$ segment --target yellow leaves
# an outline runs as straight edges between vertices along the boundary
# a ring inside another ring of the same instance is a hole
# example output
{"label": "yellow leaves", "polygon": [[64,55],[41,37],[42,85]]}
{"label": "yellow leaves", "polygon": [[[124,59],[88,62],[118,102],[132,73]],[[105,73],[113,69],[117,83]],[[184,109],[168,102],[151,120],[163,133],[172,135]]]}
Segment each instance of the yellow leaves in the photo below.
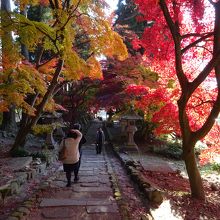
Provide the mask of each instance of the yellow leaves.
{"label": "yellow leaves", "polygon": [[48,5],[49,0],[13,0],[16,4],[17,5],[19,6],[20,10],[25,10],[28,5],[32,5],[33,6],[41,4],[42,5],[46,5],[44,6]]}
{"label": "yellow leaves", "polygon": [[143,65],[139,65],[138,68],[141,74],[142,78],[143,81],[145,86],[147,86],[151,88],[154,88],[158,86],[157,80],[158,82],[159,77],[158,73],[157,73],[153,71],[149,68],[147,68],[144,66]]}
{"label": "yellow leaves", "polygon": [[[89,3],[92,1],[90,0],[81,0],[80,3],[80,5],[84,5]],[[74,6],[78,5],[79,1],[80,0],[72,0],[72,3]]]}
{"label": "yellow leaves", "polygon": [[96,60],[94,56],[90,57],[87,61],[88,66],[89,64],[89,74],[88,76],[92,78],[102,78],[102,71],[100,63]]}
{"label": "yellow leaves", "polygon": [[100,6],[100,4],[95,5],[97,4],[90,4],[90,10],[92,10],[94,15],[97,17],[105,17],[105,13],[102,6]]}
{"label": "yellow leaves", "polygon": [[33,108],[28,104],[24,101],[24,95],[12,89],[10,91],[10,87],[8,87],[6,91],[2,90],[0,90],[0,93],[4,99],[4,101],[2,102],[0,102],[1,104],[0,111],[5,111],[9,110],[7,108],[12,104],[18,107],[24,108],[23,109],[23,111],[30,115],[34,115],[34,108]]}
{"label": "yellow leaves", "polygon": [[120,60],[125,60],[128,56],[128,54],[127,49],[120,36],[120,35],[113,31],[108,21],[99,19],[96,24],[95,35],[91,36],[91,48],[94,52],[95,50],[97,54],[103,54],[109,57],[114,57]]}
{"label": "yellow leaves", "polygon": [[52,132],[53,128],[53,125],[49,124],[45,124],[41,125],[42,124],[36,124],[38,125],[34,125],[32,129],[34,134],[36,135],[43,134],[47,134],[51,132]]}
{"label": "yellow leaves", "polygon": [[2,45],[1,50],[1,56],[2,66],[4,69],[15,68],[17,63],[18,62],[19,62],[21,57],[20,54],[20,45],[16,44],[18,43],[13,42],[12,34],[11,34],[10,30],[4,29],[5,30],[1,32],[0,39]]}
{"label": "yellow leaves", "polygon": [[44,108],[44,111],[49,112],[54,112],[56,107],[56,103],[55,102],[52,98],[50,98]]}
{"label": "yellow leaves", "polygon": [[114,32],[113,33],[113,38],[111,43],[112,43],[111,45],[113,48],[112,54],[109,54],[109,56],[114,56],[119,60],[125,60],[128,56],[127,48],[126,48],[125,44],[124,44],[122,39],[118,33]]}
{"label": "yellow leaves", "polygon": [[[42,74],[39,73],[32,65],[27,63],[28,64],[21,64],[17,69],[17,73],[14,77],[14,81],[21,81],[20,84],[18,83],[17,85],[22,85],[18,88],[20,88],[21,92],[23,91],[23,93],[32,93],[32,91],[37,92],[41,93],[39,94],[44,94],[46,91],[46,84],[44,81]],[[22,90],[24,82],[27,85],[23,88],[27,88],[25,90]]]}
{"label": "yellow leaves", "polygon": [[175,87],[175,82],[177,82],[173,79],[171,79],[168,81],[167,88],[171,88],[171,89]]}
{"label": "yellow leaves", "polygon": [[49,74],[53,72],[54,72],[54,67],[56,66],[57,60],[58,59],[53,58],[55,59],[52,59],[45,63],[41,65],[38,69],[39,72],[45,74]]}
{"label": "yellow leaves", "polygon": [[56,35],[56,33],[54,29],[47,24],[43,23],[44,22],[31,21],[31,25],[32,25],[40,32],[49,37],[53,39],[55,39]]}
{"label": "yellow leaves", "polygon": [[[46,85],[41,74],[34,68],[35,67],[28,63],[25,64],[23,63],[16,68],[12,71],[10,71],[10,69],[4,71],[2,75],[1,76],[1,80],[0,95],[6,104],[3,105],[5,106],[9,106],[12,104],[23,109],[23,111],[27,113],[27,114],[34,115],[34,113],[35,109],[29,105],[26,101],[27,94],[28,95],[32,94],[34,95],[38,93],[42,95],[45,93],[46,89]],[[0,111],[6,110],[5,109],[5,107],[0,109]]]}
{"label": "yellow leaves", "polygon": [[9,110],[8,107],[8,103],[4,100],[0,100],[0,112],[4,112]]}
{"label": "yellow leaves", "polygon": [[20,14],[14,13],[13,14],[12,24],[16,31],[16,34],[19,35],[20,41],[26,46],[29,51],[35,51],[35,49],[42,41],[44,38],[44,44],[46,45],[50,45],[46,48],[45,46],[45,49],[51,49],[54,43],[53,41],[55,40],[56,36],[56,30],[55,28],[51,28],[48,24],[42,22],[32,21]]}
{"label": "yellow leaves", "polygon": [[68,80],[77,80],[81,78],[84,74],[84,73],[88,72],[88,68],[85,61],[79,57],[77,53],[74,51],[70,52],[65,54],[65,60],[64,73]]}
{"label": "yellow leaves", "polygon": [[[111,57],[115,57],[120,60],[124,60],[127,56],[127,50],[120,36],[112,30],[110,23],[107,21],[103,12],[103,1],[83,0],[80,1],[76,0],[69,1],[70,7],[67,8],[63,1],[58,0],[55,9],[50,8],[49,12],[50,16],[43,22],[31,21],[24,16],[18,13],[13,13],[8,21],[7,30],[1,31],[1,36],[7,32],[13,31],[19,37],[18,41],[24,45],[28,51],[34,53],[33,63],[37,58],[36,49],[43,47],[43,52],[42,59],[48,60],[53,56],[57,57],[36,69],[37,64],[32,65],[27,63],[19,63],[21,57],[13,39],[10,39],[8,45],[8,52],[9,56],[5,56],[5,62],[7,65],[8,73],[4,68],[4,76],[0,79],[5,87],[0,87],[0,94],[6,102],[4,109],[7,109],[7,103],[12,103],[22,108],[33,116],[35,109],[28,105],[25,100],[28,95],[33,95],[40,94],[36,102],[39,103],[48,88],[47,87],[50,83],[56,68],[56,59],[63,59],[65,62],[58,81],[69,80],[77,80],[85,76],[96,78],[102,78],[101,66],[95,57],[97,55],[105,55]],[[45,0],[21,0],[17,2],[21,10],[30,5],[43,3],[45,5],[49,1]],[[50,100],[44,110],[50,111],[54,111],[54,102]],[[11,80],[9,86],[9,79]],[[92,53],[94,56],[90,56]]]}

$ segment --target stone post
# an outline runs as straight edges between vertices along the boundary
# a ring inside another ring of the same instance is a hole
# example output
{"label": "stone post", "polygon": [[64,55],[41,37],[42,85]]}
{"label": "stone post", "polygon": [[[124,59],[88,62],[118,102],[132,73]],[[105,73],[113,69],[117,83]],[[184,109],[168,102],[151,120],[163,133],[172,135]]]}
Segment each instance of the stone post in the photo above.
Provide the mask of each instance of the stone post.
{"label": "stone post", "polygon": [[130,146],[135,146],[135,147],[137,146],[134,141],[134,135],[137,130],[136,126],[135,125],[135,120],[130,120],[129,119],[127,128],[126,130],[128,134],[128,140],[127,145]]}

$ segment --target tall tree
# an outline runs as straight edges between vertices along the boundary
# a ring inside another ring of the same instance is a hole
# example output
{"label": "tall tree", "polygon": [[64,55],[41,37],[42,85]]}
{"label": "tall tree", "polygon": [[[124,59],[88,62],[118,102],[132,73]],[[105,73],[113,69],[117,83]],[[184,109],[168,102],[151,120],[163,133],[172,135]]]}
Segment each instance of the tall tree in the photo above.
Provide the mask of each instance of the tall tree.
{"label": "tall tree", "polygon": [[[51,102],[54,95],[57,91],[63,85],[63,81],[68,80],[77,80],[84,76],[97,77],[101,77],[101,68],[95,56],[103,54],[107,56],[114,56],[119,59],[125,59],[127,55],[127,50],[120,37],[116,32],[112,31],[110,24],[104,14],[104,1],[95,1],[89,0],[83,1],[79,0],[70,2],[69,0],[63,1],[51,0],[43,2],[50,8],[50,16],[46,22],[42,22],[32,21],[22,15],[15,13],[11,15],[7,12],[9,22],[2,27],[5,30],[10,30],[15,32],[19,37],[19,41],[25,45],[29,51],[37,52],[35,57],[31,64],[25,61],[23,57],[17,62],[13,77],[20,77],[17,81],[16,85],[9,87],[14,89],[18,85],[20,90],[13,91],[13,93],[20,96],[16,104],[22,106],[25,111],[29,114],[24,125],[19,131],[16,137],[12,151],[21,146],[26,136],[37,122],[41,114]],[[81,43],[90,44],[89,53],[85,60],[81,58],[81,54],[78,51],[78,47],[76,39],[79,36],[87,35],[88,39]],[[25,102],[25,98],[27,94],[34,94],[31,102]],[[26,7],[26,1],[20,1],[20,6],[21,10]],[[31,86],[24,84],[28,80],[32,82]],[[6,89],[2,92],[8,92],[7,96],[12,95]],[[35,4],[39,4],[43,1],[36,1]],[[22,89],[21,85],[25,86]],[[13,101],[8,99],[6,101]]]}
{"label": "tall tree", "polygon": [[113,109],[117,109],[118,112],[122,112],[127,110],[133,103],[136,98],[137,97],[133,97],[127,93],[127,88],[132,84],[143,86],[144,85],[149,88],[153,88],[157,87],[158,74],[155,72],[150,70],[146,64],[144,63],[141,55],[137,53],[135,56],[129,56],[125,61],[120,61],[112,59],[107,60],[102,63],[104,70],[103,79],[101,82],[100,87],[96,95],[96,99],[94,104],[107,109],[108,110]]}
{"label": "tall tree", "polygon": [[87,115],[86,112],[89,112],[91,107],[92,107],[93,101],[97,90],[100,84],[100,79],[94,79],[87,77],[80,80],[70,83],[67,84],[68,90],[64,89],[60,90],[58,94],[58,95],[54,96],[57,101],[59,99],[58,103],[62,103],[61,104],[64,108],[68,110],[64,116],[63,117],[65,121],[71,123],[69,124],[73,124],[80,121],[84,116],[85,115]]}
{"label": "tall tree", "polygon": [[[1,38],[1,65],[3,69],[7,69],[11,67],[8,66],[9,62],[7,59],[8,59],[9,55],[8,53],[13,46],[12,41],[13,41],[12,37],[12,33],[9,31],[8,31],[4,33],[4,34]],[[3,118],[1,127],[3,130],[12,131],[16,130],[17,127],[15,119],[15,107],[12,103],[6,111],[3,111]],[[6,11],[10,12],[11,10],[10,0],[3,0],[1,3],[1,10],[2,12],[6,12]],[[1,24],[4,25],[4,23],[7,23],[7,19],[8,19],[5,15],[5,13],[1,13]],[[7,80],[9,80],[8,83],[10,83],[10,79]]]}
{"label": "tall tree", "polygon": [[[136,20],[141,14],[138,9],[137,5],[135,4],[133,0],[129,0],[123,1],[125,0],[119,0],[117,10],[115,10],[115,14],[114,29],[122,36],[130,54],[134,55],[137,53],[136,52],[133,48],[131,43],[132,41],[136,36],[141,37],[143,33],[145,28],[150,26],[151,24],[144,20],[138,23],[137,24]],[[140,47],[139,52],[143,52]]]}
{"label": "tall tree", "polygon": [[[205,199],[205,195],[201,177],[198,169],[194,152],[194,148],[197,141],[205,137],[215,123],[215,120],[218,116],[220,109],[220,21],[220,1],[196,1],[191,0],[185,1],[177,0],[173,1],[167,0],[161,0],[157,1],[151,0],[145,1],[135,0],[143,16],[143,20],[153,21],[153,27],[146,29],[142,39],[133,41],[136,48],[140,46],[145,48],[145,56],[151,60],[152,66],[163,74],[170,74],[174,80],[178,79],[180,92],[178,102],[179,121],[182,137],[183,157],[189,178],[192,196],[201,199]],[[197,116],[200,111],[200,117]],[[201,119],[197,122],[197,118]]]}

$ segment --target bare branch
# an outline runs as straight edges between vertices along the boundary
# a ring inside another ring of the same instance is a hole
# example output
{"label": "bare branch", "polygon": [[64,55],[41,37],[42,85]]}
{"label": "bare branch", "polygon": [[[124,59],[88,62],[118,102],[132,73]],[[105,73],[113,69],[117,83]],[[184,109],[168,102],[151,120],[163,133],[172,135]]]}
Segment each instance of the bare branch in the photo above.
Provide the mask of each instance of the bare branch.
{"label": "bare branch", "polygon": [[162,10],[167,23],[171,32],[173,40],[174,40],[175,48],[176,66],[177,75],[181,88],[185,88],[185,86],[188,82],[187,78],[184,74],[182,64],[182,57],[180,41],[181,43],[181,37],[178,31],[178,25],[174,23],[170,14],[167,6],[165,0],[160,0],[159,2],[161,9]]}
{"label": "bare branch", "polygon": [[55,58],[57,55],[56,53],[54,56],[53,56],[49,59],[43,63],[39,64],[37,67],[39,68],[45,65]]}
{"label": "bare branch", "polygon": [[192,108],[196,108],[205,104],[210,103],[208,104],[213,104],[216,102],[213,100],[209,100],[205,101],[200,101],[202,102],[198,104],[193,106],[192,104]]}
{"label": "bare branch", "polygon": [[189,33],[181,36],[182,39],[193,37],[202,37],[208,34],[212,34],[211,33],[213,34],[213,32],[207,32],[205,33]]}
{"label": "bare branch", "polygon": [[206,35],[200,38],[187,46],[181,50],[181,54],[183,54],[189,49],[195,46],[199,43],[212,36],[213,34],[213,32],[209,33]]}

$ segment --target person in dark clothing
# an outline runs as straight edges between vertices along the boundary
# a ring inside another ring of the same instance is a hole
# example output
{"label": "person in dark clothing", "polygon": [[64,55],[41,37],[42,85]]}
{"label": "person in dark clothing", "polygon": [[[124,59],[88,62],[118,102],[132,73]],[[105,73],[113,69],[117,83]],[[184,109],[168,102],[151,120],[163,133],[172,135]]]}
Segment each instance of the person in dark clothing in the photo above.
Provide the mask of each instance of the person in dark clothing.
{"label": "person in dark clothing", "polygon": [[102,150],[102,146],[104,145],[105,140],[105,136],[103,131],[101,127],[99,128],[98,128],[96,136],[96,152],[97,154],[101,154]]}
{"label": "person in dark clothing", "polygon": [[[79,144],[79,152],[80,156],[79,161],[79,169],[81,164],[82,150],[82,145],[86,143],[87,140],[86,139],[84,135],[83,134]],[[76,129],[80,131],[81,132],[82,132],[82,128],[80,124],[79,123],[75,123],[73,126],[73,129]]]}

